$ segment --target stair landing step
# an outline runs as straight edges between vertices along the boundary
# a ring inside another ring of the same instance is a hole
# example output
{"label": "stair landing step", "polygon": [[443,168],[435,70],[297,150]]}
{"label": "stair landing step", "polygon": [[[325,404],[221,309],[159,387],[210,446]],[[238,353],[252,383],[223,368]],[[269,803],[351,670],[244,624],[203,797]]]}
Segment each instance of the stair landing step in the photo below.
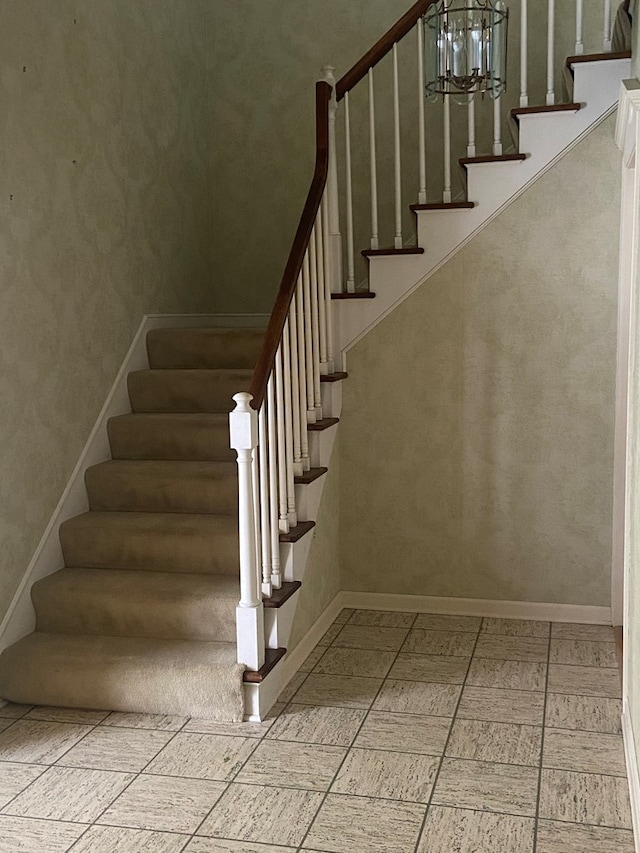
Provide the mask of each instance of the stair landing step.
{"label": "stair landing step", "polygon": [[569,67],[574,64],[601,61],[605,61],[629,59],[631,58],[631,51],[624,51],[622,52],[613,52],[589,54],[575,55],[567,57],[566,64]]}
{"label": "stair landing step", "polygon": [[389,247],[387,248],[362,250],[361,255],[366,258],[402,255],[409,255],[424,254],[424,248],[420,247],[407,247],[399,248]]}
{"label": "stair landing step", "polygon": [[484,155],[476,157],[467,157],[458,159],[459,164],[464,167],[474,164],[487,163],[501,162],[524,161],[528,155],[525,154],[518,153],[516,154],[490,155]]}
{"label": "stair landing step", "polygon": [[327,429],[339,423],[339,418],[328,417],[311,423],[306,424],[309,431],[322,431]]}
{"label": "stair landing step", "polygon": [[294,483],[301,485],[306,485],[315,481],[328,472],[328,467],[318,467],[316,468],[312,468],[300,475],[294,478]]}
{"label": "stair landing step", "polygon": [[290,529],[288,533],[279,533],[279,541],[282,543],[294,543],[298,541],[315,527],[315,521],[305,521],[303,522],[299,522],[297,526]]}
{"label": "stair landing step", "polygon": [[275,609],[279,608],[300,589],[302,585],[301,581],[292,581],[290,582],[283,582],[279,589],[274,589],[271,596],[263,599],[263,607],[270,609]]}
{"label": "stair landing step", "polygon": [[261,668],[256,671],[245,671],[243,677],[243,682],[258,684],[262,682],[271,671],[284,656],[287,650],[286,648],[280,648],[276,649],[265,649],[265,662]]}
{"label": "stair landing step", "polygon": [[443,202],[439,202],[420,204],[411,204],[409,207],[411,211],[415,212],[419,211],[440,210],[472,209],[476,206],[476,203],[472,201],[464,201],[460,202],[451,202],[447,203]]}
{"label": "stair landing step", "polygon": [[531,115],[564,112],[576,112],[581,109],[582,105],[578,103],[567,103],[562,104],[535,106],[515,108],[510,111],[511,116],[517,120],[521,115]]}
{"label": "stair landing step", "polygon": [[376,293],[369,291],[358,291],[354,292],[346,292],[332,293],[331,298],[334,300],[361,299],[371,299],[376,297]]}

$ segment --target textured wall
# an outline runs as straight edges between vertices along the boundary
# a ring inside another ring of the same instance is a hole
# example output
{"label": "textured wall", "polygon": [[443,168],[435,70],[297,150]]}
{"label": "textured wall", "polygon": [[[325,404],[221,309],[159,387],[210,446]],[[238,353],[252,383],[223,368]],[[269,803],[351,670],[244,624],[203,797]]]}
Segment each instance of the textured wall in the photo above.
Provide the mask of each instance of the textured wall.
{"label": "textured wall", "polygon": [[0,619],[4,614],[74,466],[143,313],[212,310],[209,285],[211,221],[209,154],[211,131],[205,66],[207,51],[204,0],[2,0],[0,16],[0,334]]}
{"label": "textured wall", "polygon": [[619,154],[612,140],[614,121],[612,117],[586,138],[349,352],[341,435],[341,529],[342,589],[352,590],[607,605],[610,593],[612,474],[619,199]]}

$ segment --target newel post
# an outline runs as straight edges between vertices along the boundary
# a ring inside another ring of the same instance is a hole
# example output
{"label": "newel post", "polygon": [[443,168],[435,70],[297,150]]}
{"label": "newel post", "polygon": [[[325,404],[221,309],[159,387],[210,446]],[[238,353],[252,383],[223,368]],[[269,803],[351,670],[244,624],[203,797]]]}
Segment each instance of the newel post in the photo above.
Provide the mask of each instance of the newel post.
{"label": "newel post", "polygon": [[238,661],[252,670],[260,669],[265,659],[264,613],[260,590],[259,564],[256,543],[255,514],[255,493],[253,479],[253,457],[258,445],[258,414],[249,406],[253,396],[245,392],[234,395],[236,407],[230,414],[230,446],[237,451],[239,498],[239,550],[240,572],[240,600],[236,610],[237,646]]}
{"label": "newel post", "polygon": [[340,228],[338,178],[336,136],[336,118],[338,107],[335,91],[336,83],[334,74],[335,68],[328,65],[322,68],[323,75],[322,79],[332,87],[332,94],[329,106],[329,167],[326,192],[329,212],[329,234],[331,261],[331,292],[342,292],[342,242]]}

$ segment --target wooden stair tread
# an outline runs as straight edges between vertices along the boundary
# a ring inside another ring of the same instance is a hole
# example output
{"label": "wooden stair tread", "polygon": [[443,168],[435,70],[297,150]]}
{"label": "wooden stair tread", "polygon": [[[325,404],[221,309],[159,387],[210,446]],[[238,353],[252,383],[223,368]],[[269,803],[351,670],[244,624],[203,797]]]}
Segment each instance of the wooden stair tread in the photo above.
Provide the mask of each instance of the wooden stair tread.
{"label": "wooden stair tread", "polygon": [[458,162],[461,166],[465,167],[472,164],[481,163],[506,162],[519,161],[525,160],[527,155],[518,153],[519,154],[488,155],[484,155],[476,157],[471,157],[460,158]]}
{"label": "wooden stair tread", "polygon": [[313,423],[308,423],[306,428],[310,431],[322,431],[331,427],[339,423],[339,418],[328,417],[317,421]]}
{"label": "wooden stair tread", "polygon": [[276,609],[280,607],[300,589],[302,585],[301,581],[293,581],[289,582],[283,582],[281,588],[272,590],[272,595],[268,598],[263,598],[263,607],[270,609]]}
{"label": "wooden stair tread", "polygon": [[331,374],[321,374],[320,379],[321,382],[335,382],[343,380],[348,378],[348,373],[343,371],[336,371]]}
{"label": "wooden stair tread", "polygon": [[315,521],[306,521],[302,522],[299,522],[297,526],[290,529],[288,533],[279,533],[279,541],[286,543],[294,543],[298,541],[312,529],[315,527]]}
{"label": "wooden stair tread", "polygon": [[297,484],[310,484],[328,472],[328,467],[317,467],[315,468],[310,468],[310,470],[303,473],[303,475],[295,476],[294,481]]}
{"label": "wooden stair tread", "polygon": [[280,648],[276,649],[265,649],[265,662],[259,670],[255,671],[245,671],[243,675],[243,682],[257,684],[261,683],[283,657],[286,653],[286,648]]}
{"label": "wooden stair tread", "polygon": [[414,212],[418,211],[439,210],[470,209],[475,207],[477,203],[470,201],[464,201],[462,202],[454,202],[446,203],[442,202],[436,203],[412,204],[409,206],[410,210]]}
{"label": "wooden stair tread", "polygon": [[581,109],[582,104],[576,103],[568,103],[566,104],[558,104],[546,106],[534,106],[519,108],[515,108],[510,111],[511,116],[517,119],[522,115],[530,115],[551,113],[558,112],[575,112]]}
{"label": "wooden stair tread", "polygon": [[375,298],[376,295],[375,292],[367,291],[358,291],[356,292],[350,292],[332,293],[331,298],[336,300],[357,299],[370,299]]}
{"label": "wooden stair tread", "polygon": [[624,51],[622,52],[613,52],[589,54],[575,55],[567,57],[566,64],[568,67],[574,64],[599,61],[614,60],[626,59],[631,58],[631,51]]}
{"label": "wooden stair tread", "polygon": [[398,249],[391,247],[387,248],[362,250],[361,255],[366,258],[375,257],[422,254],[424,253],[424,248],[418,247],[405,247]]}

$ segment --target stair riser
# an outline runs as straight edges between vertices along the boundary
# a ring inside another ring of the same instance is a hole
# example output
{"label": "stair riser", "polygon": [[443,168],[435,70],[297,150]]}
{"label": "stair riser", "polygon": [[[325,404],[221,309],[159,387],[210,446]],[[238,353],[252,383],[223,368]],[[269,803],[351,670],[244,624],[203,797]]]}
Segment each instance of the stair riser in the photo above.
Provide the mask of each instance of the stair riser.
{"label": "stair riser", "polygon": [[133,412],[220,413],[230,412],[234,407],[233,395],[247,389],[250,379],[247,375],[218,376],[197,371],[193,372],[186,371],[141,371],[130,373],[128,379],[129,395]]}
{"label": "stair riser", "polygon": [[253,369],[259,358],[264,338],[264,331],[260,329],[252,330],[238,330],[210,329],[205,330],[185,329],[174,329],[170,330],[154,330],[147,335],[147,348],[150,367],[162,369],[175,368],[228,368],[233,369],[242,368]]}
{"label": "stair riser", "polygon": [[229,428],[227,418],[220,424],[210,424],[198,422],[165,425],[141,421],[129,422],[115,418],[108,423],[108,430],[113,459],[128,460],[168,460],[235,461],[236,453],[229,446]]}

